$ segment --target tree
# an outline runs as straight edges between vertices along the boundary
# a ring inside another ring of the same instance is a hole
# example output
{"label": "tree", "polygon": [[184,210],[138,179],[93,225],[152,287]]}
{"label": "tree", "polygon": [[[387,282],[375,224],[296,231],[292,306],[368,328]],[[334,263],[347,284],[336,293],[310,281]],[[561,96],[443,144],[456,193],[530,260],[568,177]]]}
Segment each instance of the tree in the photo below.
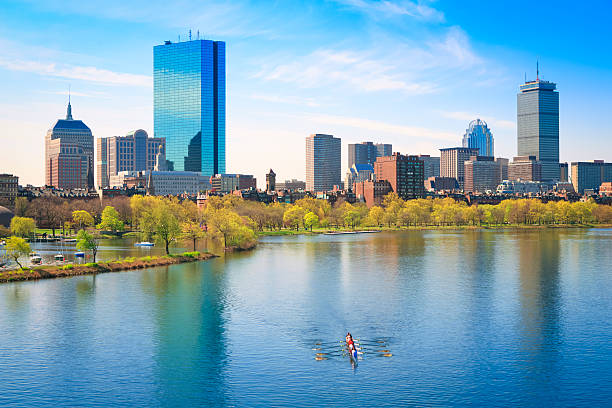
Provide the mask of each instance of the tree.
{"label": "tree", "polygon": [[319,222],[319,218],[313,211],[307,213],[304,217],[304,225],[307,230],[308,228],[312,231],[313,227],[318,226]]}
{"label": "tree", "polygon": [[14,208],[14,212],[15,216],[21,217],[25,217],[27,214],[28,209],[29,205],[28,200],[24,197],[18,197],[15,199]]}
{"label": "tree", "polygon": [[176,208],[172,208],[174,207],[173,203],[167,202],[161,199],[157,205],[153,208],[152,214],[154,233],[156,238],[164,243],[165,245],[166,254],[169,255],[169,246],[181,235],[181,229],[176,215]]}
{"label": "tree", "polygon": [[223,208],[212,212],[209,220],[209,224],[213,233],[220,234],[223,238],[224,247],[233,246],[237,246],[241,248],[245,248],[253,244],[255,237],[254,231],[249,228],[244,224],[244,220],[236,213],[232,210],[227,208]]}
{"label": "tree", "polygon": [[36,225],[34,219],[26,217],[12,217],[10,225],[10,231],[15,235],[21,237],[28,237],[32,235],[36,229]]}
{"label": "tree", "polygon": [[297,205],[294,205],[287,210],[284,214],[283,219],[285,226],[299,230],[300,225],[304,222],[305,210]]}
{"label": "tree", "polygon": [[124,229],[124,223],[120,219],[119,213],[111,206],[106,206],[102,212],[100,224],[96,227],[101,230],[107,230],[111,231],[115,233]]}
{"label": "tree", "polygon": [[72,216],[73,224],[80,230],[86,227],[94,226],[94,219],[88,211],[82,210],[76,210],[72,212]]}
{"label": "tree", "polygon": [[92,251],[93,258],[93,262],[95,263],[99,245],[98,237],[93,234],[81,229],[77,235],[77,241],[76,245],[77,249],[84,251],[88,250]]}
{"label": "tree", "polygon": [[377,206],[374,206],[370,208],[368,215],[369,222],[373,225],[379,227],[383,224],[384,211],[381,207]]}
{"label": "tree", "polygon": [[197,240],[206,237],[204,232],[198,223],[192,221],[188,221],[181,224],[182,234],[183,238],[189,240],[193,241],[193,251],[196,251],[196,246]]}
{"label": "tree", "polygon": [[8,239],[6,243],[6,254],[10,257],[16,262],[20,269],[23,269],[23,267],[19,262],[19,257],[23,256],[27,256],[30,252],[30,245],[22,238],[13,236]]}

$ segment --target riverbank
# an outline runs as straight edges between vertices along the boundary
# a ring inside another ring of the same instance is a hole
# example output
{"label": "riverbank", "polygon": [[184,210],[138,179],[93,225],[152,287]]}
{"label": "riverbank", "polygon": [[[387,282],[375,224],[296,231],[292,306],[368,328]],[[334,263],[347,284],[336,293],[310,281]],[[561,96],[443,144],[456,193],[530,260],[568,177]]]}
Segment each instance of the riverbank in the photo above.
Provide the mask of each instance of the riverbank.
{"label": "riverbank", "polygon": [[197,252],[188,252],[178,255],[163,256],[159,257],[155,256],[148,256],[137,258],[127,258],[122,260],[103,262],[81,264],[49,265],[40,266],[29,269],[15,270],[4,271],[0,272],[0,283],[12,282],[30,280],[47,279],[114,272],[118,272],[162,266],[207,260],[218,256],[210,253],[202,253]]}
{"label": "riverbank", "polygon": [[371,232],[385,232],[394,231],[398,232],[407,231],[434,230],[526,230],[549,229],[574,229],[605,228],[612,228],[612,224],[556,224],[536,225],[514,224],[507,224],[503,225],[460,225],[438,226],[434,225],[422,226],[416,226],[390,227],[386,226],[376,227],[362,227],[358,229],[342,228],[316,228],[312,230],[303,230],[287,229],[267,231],[259,231],[257,236],[275,236],[298,235],[312,235],[325,234]]}

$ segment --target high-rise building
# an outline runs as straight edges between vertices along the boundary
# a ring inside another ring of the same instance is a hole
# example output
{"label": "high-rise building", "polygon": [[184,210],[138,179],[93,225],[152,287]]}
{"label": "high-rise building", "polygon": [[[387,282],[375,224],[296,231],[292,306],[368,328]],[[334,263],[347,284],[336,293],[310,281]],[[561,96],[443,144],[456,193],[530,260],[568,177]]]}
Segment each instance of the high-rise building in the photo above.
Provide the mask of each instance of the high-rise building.
{"label": "high-rise building", "polygon": [[499,164],[500,168],[501,181],[502,180],[507,180],[508,178],[508,173],[509,159],[499,157],[494,160]]}
{"label": "high-rise building", "polygon": [[470,122],[469,126],[463,137],[463,148],[479,148],[479,154],[483,156],[494,156],[494,141],[493,136],[486,122],[485,122],[480,119],[477,119]]}
{"label": "high-rise building", "polygon": [[333,190],[334,186],[340,186],[342,182],[341,179],[341,139],[325,134],[312,134],[306,138],[306,190],[311,191],[320,192]]}
{"label": "high-rise building", "polygon": [[348,170],[355,164],[368,164],[373,165],[377,158],[379,157],[392,155],[392,144],[375,144],[371,142],[363,142],[361,143],[348,145]]}
{"label": "high-rise building", "polygon": [[584,194],[584,190],[596,190],[600,187],[602,183],[612,181],[612,163],[606,163],[602,160],[597,160],[590,162],[571,162],[571,180],[575,191],[580,194]]}
{"label": "high-rise building", "polygon": [[423,163],[417,156],[409,155],[403,155],[399,153],[395,153],[390,156],[379,157],[374,164],[374,170],[377,181],[386,180],[390,183],[392,189],[401,199],[411,199],[424,197],[424,168]]}
{"label": "high-rise building", "polygon": [[501,181],[501,169],[499,163],[495,162],[494,157],[488,156],[472,156],[469,160],[464,162],[465,170],[465,179],[464,192],[469,193],[484,193],[488,191],[494,192]]}
{"label": "high-rise building", "polygon": [[433,157],[429,155],[418,155],[419,159],[424,162],[424,176],[425,180],[431,177],[436,177],[440,176],[440,157]]}
{"label": "high-rise building", "polygon": [[541,175],[542,169],[541,162],[537,161],[535,156],[517,156],[519,157],[514,157],[513,162],[508,165],[508,180],[539,181],[543,180]]}
{"label": "high-rise building", "polygon": [[149,138],[146,131],[140,129],[131,132],[124,136],[116,136],[97,139],[97,184],[98,188],[104,188],[109,187],[110,177],[124,171],[142,171],[153,170],[156,164],[156,158],[161,146],[162,153],[165,152],[165,138]]}
{"label": "high-rise building", "polygon": [[169,170],[201,172],[205,177],[225,173],[226,161],[225,91],[226,87],[225,62],[225,43],[220,41],[202,40],[197,40],[174,43],[167,41],[162,45],[154,46],[154,137],[166,138],[166,155]]}
{"label": "high-rise building", "polygon": [[270,169],[269,173],[266,174],[266,191],[271,192],[275,191],[276,187],[276,174],[272,171],[274,170]]}
{"label": "high-rise building", "polygon": [[344,187],[346,190],[353,189],[353,184],[368,180],[372,178],[374,174],[374,167],[370,164],[354,164],[347,172],[345,179]]}
{"label": "high-rise building", "polygon": [[538,75],[535,81],[530,81],[520,86],[520,91],[517,97],[517,144],[519,156],[535,156],[537,160],[541,162],[542,170],[542,181],[558,181],[560,177],[559,160],[559,95],[556,89],[556,83],[540,80]]}
{"label": "high-rise building", "polygon": [[45,140],[45,185],[66,189],[94,189],[94,170],[93,166],[94,156],[94,139],[90,128],[80,120],[73,120],[71,105],[69,100],[66,119],[58,119],[52,129],[48,130]]}
{"label": "high-rise building", "polygon": [[560,163],[560,181],[563,182],[568,182],[569,180],[569,174],[568,163],[566,162],[564,163]]}
{"label": "high-rise building", "polygon": [[451,177],[456,179],[460,189],[464,189],[464,177],[465,167],[464,165],[465,161],[469,160],[471,156],[478,156],[479,148],[472,148],[456,147],[454,148],[448,148],[440,149],[441,153],[440,166],[440,175],[443,177]]}

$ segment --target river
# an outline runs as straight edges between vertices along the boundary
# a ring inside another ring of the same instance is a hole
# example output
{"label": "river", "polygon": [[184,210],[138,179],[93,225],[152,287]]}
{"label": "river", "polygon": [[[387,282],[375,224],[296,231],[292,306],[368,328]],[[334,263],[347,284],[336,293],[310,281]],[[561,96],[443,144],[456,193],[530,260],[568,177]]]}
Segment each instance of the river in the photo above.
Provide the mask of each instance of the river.
{"label": "river", "polygon": [[[254,251],[230,254],[210,261],[128,272],[0,285],[0,406],[371,406],[604,406],[612,399],[612,229],[559,230],[523,231],[417,231],[354,235],[266,237]],[[363,343],[364,353],[356,366],[341,352],[340,343],[348,329]]]}

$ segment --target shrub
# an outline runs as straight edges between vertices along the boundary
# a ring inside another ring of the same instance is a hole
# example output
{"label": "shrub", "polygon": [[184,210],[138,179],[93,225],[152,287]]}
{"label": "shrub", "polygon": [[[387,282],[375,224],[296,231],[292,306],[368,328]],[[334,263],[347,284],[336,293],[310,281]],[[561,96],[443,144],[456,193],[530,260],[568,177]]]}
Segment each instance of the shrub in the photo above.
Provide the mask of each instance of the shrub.
{"label": "shrub", "polygon": [[182,255],[182,256],[192,258],[198,258],[200,256],[200,252],[198,251],[193,251],[191,252],[184,252]]}
{"label": "shrub", "polygon": [[70,264],[69,264],[62,266],[61,269],[64,270],[70,270],[74,268],[74,265]]}

